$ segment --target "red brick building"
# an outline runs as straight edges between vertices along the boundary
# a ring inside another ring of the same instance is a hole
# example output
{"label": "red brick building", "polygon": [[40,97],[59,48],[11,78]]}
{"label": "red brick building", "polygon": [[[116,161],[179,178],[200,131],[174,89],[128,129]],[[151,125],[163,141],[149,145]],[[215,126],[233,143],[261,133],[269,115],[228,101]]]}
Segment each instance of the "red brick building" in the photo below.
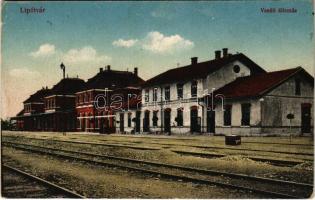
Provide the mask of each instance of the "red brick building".
{"label": "red brick building", "polygon": [[[116,123],[115,120],[115,109],[113,109],[113,104],[120,99],[123,101],[127,100],[125,98],[121,98],[117,96],[119,89],[130,87],[137,87],[145,81],[138,76],[138,69],[135,67],[134,72],[111,70],[110,66],[107,66],[105,70],[101,67],[98,74],[88,80],[83,90],[76,93],[76,101],[77,123],[77,130],[80,131],[94,132],[107,133],[111,133],[115,132]],[[141,90],[135,89],[139,92]]]}
{"label": "red brick building", "polygon": [[83,88],[85,83],[84,80],[77,78],[64,78],[51,89],[50,94],[44,98],[45,107],[44,108],[44,112],[41,119],[42,121],[42,130],[47,131],[76,131],[76,125],[75,98],[75,93]]}
{"label": "red brick building", "polygon": [[50,89],[44,88],[31,95],[28,99],[24,101],[24,109],[15,117],[10,120],[16,120],[16,129],[26,131],[76,131],[76,122],[75,99],[75,93],[83,88],[85,83],[84,80],[77,78],[64,78]]}
{"label": "red brick building", "polygon": [[22,110],[18,113],[16,117],[10,119],[12,120],[16,120],[16,129],[19,130],[32,131],[41,130],[41,124],[39,118],[40,120],[41,115],[44,111],[44,98],[45,96],[50,94],[50,89],[46,88],[39,90],[33,94],[27,99],[23,102],[24,106],[23,110]]}

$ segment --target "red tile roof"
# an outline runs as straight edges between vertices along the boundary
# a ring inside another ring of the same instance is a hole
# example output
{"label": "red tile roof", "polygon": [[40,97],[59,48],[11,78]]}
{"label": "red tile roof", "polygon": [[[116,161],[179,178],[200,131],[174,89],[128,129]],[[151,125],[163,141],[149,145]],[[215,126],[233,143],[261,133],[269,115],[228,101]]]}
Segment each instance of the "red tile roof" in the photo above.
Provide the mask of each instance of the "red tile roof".
{"label": "red tile roof", "polygon": [[[251,76],[241,77],[217,90],[213,93],[218,94],[222,94],[226,98],[235,98],[250,97],[259,96],[264,94],[280,84],[297,73],[302,71],[306,73],[303,68],[299,67],[280,71],[276,71],[257,75]],[[307,75],[313,79],[309,74]]]}
{"label": "red tile roof", "polygon": [[250,68],[252,76],[253,75],[267,72],[259,66],[254,62],[242,53],[231,55],[218,59],[202,62],[196,64],[192,64],[182,67],[171,69],[152,78],[146,81],[143,85],[145,87],[162,84],[166,84],[176,82],[187,81],[192,80],[198,78],[204,78],[211,73],[212,73],[224,66],[228,64],[237,60],[241,62]]}

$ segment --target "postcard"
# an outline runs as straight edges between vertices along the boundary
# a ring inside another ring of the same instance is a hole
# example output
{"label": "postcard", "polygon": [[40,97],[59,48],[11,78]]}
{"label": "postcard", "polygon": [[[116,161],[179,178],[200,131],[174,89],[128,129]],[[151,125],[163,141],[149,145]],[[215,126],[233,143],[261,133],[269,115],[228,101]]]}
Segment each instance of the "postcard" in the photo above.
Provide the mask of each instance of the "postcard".
{"label": "postcard", "polygon": [[314,174],[314,6],[311,0],[291,1],[24,1],[3,1],[1,5],[1,127],[1,197],[6,198],[70,198],[187,199],[293,199],[312,198]]}

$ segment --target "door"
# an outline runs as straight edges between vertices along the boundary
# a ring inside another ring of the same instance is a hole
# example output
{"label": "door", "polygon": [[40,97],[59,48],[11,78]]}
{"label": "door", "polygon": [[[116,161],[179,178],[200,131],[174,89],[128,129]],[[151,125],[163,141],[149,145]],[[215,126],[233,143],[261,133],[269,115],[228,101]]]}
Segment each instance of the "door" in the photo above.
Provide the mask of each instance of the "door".
{"label": "door", "polygon": [[201,120],[202,119],[198,118],[198,109],[194,107],[192,109],[191,107],[190,118],[191,129],[190,127],[191,133],[196,132],[200,132],[201,124],[200,125]]}
{"label": "door", "polygon": [[104,118],[100,118],[99,131],[101,134],[104,133]]}
{"label": "door", "polygon": [[149,128],[150,130],[149,125],[149,119],[150,121],[149,116],[150,112],[149,111],[145,111],[144,115],[143,124],[143,131],[145,132],[149,132]]}
{"label": "door", "polygon": [[136,111],[136,116],[135,123],[136,127],[135,128],[135,132],[140,132],[140,121],[141,111]]}
{"label": "door", "polygon": [[124,133],[124,113],[120,113],[120,132],[123,133]]}
{"label": "door", "polygon": [[170,109],[166,109],[165,111],[164,109],[164,132],[166,133],[170,133],[171,131],[171,111]]}
{"label": "door", "polygon": [[85,124],[86,126],[85,119],[85,114],[82,115],[83,118],[81,118],[81,131],[85,131]]}
{"label": "door", "polygon": [[207,110],[207,132],[210,133],[215,133],[215,111],[209,110]]}
{"label": "door", "polygon": [[301,132],[304,133],[310,133],[311,131],[311,104],[302,104],[301,107]]}

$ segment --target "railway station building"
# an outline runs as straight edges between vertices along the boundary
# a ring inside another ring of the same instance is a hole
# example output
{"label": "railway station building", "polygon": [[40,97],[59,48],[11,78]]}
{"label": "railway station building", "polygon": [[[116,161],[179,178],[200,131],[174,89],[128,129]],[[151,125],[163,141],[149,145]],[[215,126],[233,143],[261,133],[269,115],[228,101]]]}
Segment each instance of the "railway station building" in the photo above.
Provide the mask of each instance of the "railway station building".
{"label": "railway station building", "polygon": [[[313,112],[313,77],[300,67],[276,72],[267,72],[242,53],[232,54],[228,53],[228,49],[224,48],[222,57],[220,51],[216,51],[214,59],[209,61],[199,62],[197,57],[191,58],[191,65],[171,69],[146,81],[142,88],[141,128],[139,132],[150,133],[156,133],[165,132],[171,134],[198,134],[202,133],[213,134],[232,134],[249,135],[288,134],[291,130],[294,134],[309,133],[313,132],[313,123],[311,119]],[[293,114],[295,119],[287,120],[287,114]]]}
{"label": "railway station building", "polygon": [[76,131],[76,122],[75,115],[76,117],[75,106],[75,93],[79,90],[81,90],[84,85],[84,80],[77,78],[64,78],[60,81],[50,89],[44,88],[38,91],[29,97],[24,103],[24,108],[17,116],[12,119],[17,121],[17,129],[27,131]]}
{"label": "railway station building", "polygon": [[37,131],[77,131],[107,133],[157,134],[164,133],[179,135],[195,134],[226,135],[232,134],[247,135],[268,135],[309,134],[313,132],[313,114],[314,78],[301,67],[278,71],[268,72],[245,55],[241,53],[232,54],[226,48],[214,52],[213,59],[200,62],[197,57],[192,57],[189,65],[171,69],[146,81],[138,76],[138,68],[134,68],[134,72],[113,70],[109,65],[104,68],[100,68],[98,73],[87,81],[77,78],[64,78],[51,89],[44,88],[31,95],[24,103],[24,108],[14,119],[18,130]]}
{"label": "railway station building", "polygon": [[113,70],[109,65],[105,69],[101,68],[98,73],[87,81],[84,88],[76,93],[77,131],[106,133],[114,133],[116,130],[116,112],[122,109],[121,107],[127,103],[127,93],[134,94],[132,93],[140,94],[140,85],[143,84],[144,80],[138,76],[138,68],[134,68],[134,72]]}

